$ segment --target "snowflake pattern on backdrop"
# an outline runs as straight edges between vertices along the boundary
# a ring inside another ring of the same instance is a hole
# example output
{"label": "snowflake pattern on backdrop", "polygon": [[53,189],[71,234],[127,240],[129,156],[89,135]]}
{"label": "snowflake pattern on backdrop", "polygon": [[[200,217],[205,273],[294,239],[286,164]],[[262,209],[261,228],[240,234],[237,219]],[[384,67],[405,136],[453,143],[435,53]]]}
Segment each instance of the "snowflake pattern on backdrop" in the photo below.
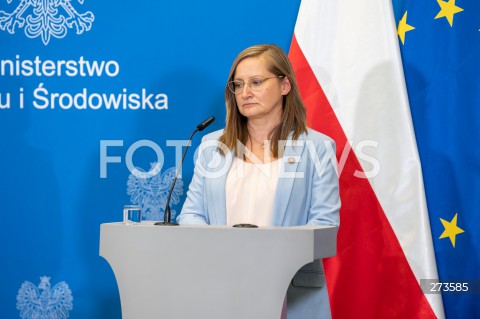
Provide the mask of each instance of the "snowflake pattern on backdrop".
{"label": "snowflake pattern on backdrop", "polygon": [[[75,8],[71,5],[72,0],[20,0],[18,5],[13,12],[9,13],[0,10],[0,30],[7,30],[10,34],[14,34],[16,27],[20,28],[24,28],[25,35],[30,38],[34,38],[41,37],[43,44],[47,46],[52,37],[60,39],[65,37],[69,29],[75,28],[77,34],[79,35],[86,31],[90,31],[94,18],[93,13],[89,11],[85,13],[78,13]],[[79,4],[83,4],[84,0],[78,0]],[[14,0],[6,0],[10,3]]]}
{"label": "snowflake pattern on backdrop", "polygon": [[65,319],[69,317],[69,313],[73,308],[73,297],[70,289],[67,283],[63,281],[57,284],[51,290],[50,277],[43,276],[39,278],[41,279],[37,288],[33,283],[26,281],[21,285],[17,295],[17,308],[20,312],[20,317],[23,319]]}
{"label": "snowflake pattern on backdrop", "polygon": [[[127,186],[127,194],[131,196],[130,201],[131,199],[132,204],[140,205],[142,209],[143,220],[163,220],[166,202],[176,171],[175,167],[171,167],[162,174],[159,173],[149,178],[140,178],[131,173],[129,176]],[[173,190],[171,200],[171,204],[178,204],[180,201],[180,197],[183,193],[183,181],[178,178]],[[172,219],[176,217],[176,212],[172,209],[171,214]],[[151,163],[151,167],[153,170],[157,163]],[[139,171],[144,172],[141,168],[137,168]]]}

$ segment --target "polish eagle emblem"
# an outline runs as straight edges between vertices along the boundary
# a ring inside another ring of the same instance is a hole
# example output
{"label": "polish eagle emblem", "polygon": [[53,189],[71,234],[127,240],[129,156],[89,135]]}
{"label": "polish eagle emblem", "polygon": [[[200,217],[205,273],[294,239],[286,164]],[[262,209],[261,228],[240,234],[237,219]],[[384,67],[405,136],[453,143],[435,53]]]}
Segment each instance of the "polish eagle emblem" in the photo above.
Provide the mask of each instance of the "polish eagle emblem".
{"label": "polish eagle emblem", "polygon": [[42,276],[44,277],[40,277],[40,283],[38,287],[28,281],[24,282],[18,292],[17,297],[17,308],[20,312],[20,317],[23,319],[65,319],[69,317],[69,313],[73,308],[73,297],[67,283],[63,281],[57,284],[51,289],[50,277]]}
{"label": "polish eagle emblem", "polygon": [[[25,35],[30,38],[34,38],[41,37],[43,44],[47,45],[53,37],[60,39],[65,37],[69,29],[75,29],[77,35],[90,30],[95,17],[92,12],[79,13],[72,5],[72,0],[21,0],[13,12],[9,13],[0,10],[0,29],[4,31],[7,30],[10,34],[14,34],[17,27],[24,28]],[[84,4],[84,0],[77,0],[80,4]],[[9,4],[14,0],[6,0]]]}
{"label": "polish eagle emblem", "polygon": [[[175,167],[171,167],[161,174],[159,173],[151,177],[145,178],[138,177],[130,173],[127,184],[127,194],[131,196],[130,199],[133,204],[140,205],[142,208],[142,214],[146,220],[161,220],[164,218],[164,214],[167,198],[175,176],[176,171]],[[171,204],[178,204],[180,201],[180,196],[183,195],[183,181],[178,178],[172,192]],[[171,214],[172,219],[176,216],[176,212],[172,209]],[[157,163],[151,163],[151,167],[153,170]],[[142,168],[137,168],[139,171],[144,172]]]}

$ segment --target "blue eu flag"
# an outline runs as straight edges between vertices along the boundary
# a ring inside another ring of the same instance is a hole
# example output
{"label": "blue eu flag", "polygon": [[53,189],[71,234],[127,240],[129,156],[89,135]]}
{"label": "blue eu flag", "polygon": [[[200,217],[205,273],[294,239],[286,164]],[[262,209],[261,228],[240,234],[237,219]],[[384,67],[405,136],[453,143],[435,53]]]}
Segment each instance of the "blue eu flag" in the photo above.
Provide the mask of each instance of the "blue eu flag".
{"label": "blue eu flag", "polygon": [[393,0],[407,89],[422,167],[430,221],[440,282],[466,283],[467,291],[443,291],[442,296],[447,318],[480,318],[480,292],[478,287],[480,276],[480,76],[480,2],[476,0]]}

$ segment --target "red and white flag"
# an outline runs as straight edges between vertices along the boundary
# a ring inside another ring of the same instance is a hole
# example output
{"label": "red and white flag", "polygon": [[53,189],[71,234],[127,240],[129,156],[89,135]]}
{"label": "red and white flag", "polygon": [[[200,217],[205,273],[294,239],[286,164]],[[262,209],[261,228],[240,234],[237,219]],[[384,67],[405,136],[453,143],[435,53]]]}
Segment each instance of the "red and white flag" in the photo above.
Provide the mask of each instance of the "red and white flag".
{"label": "red and white flag", "polygon": [[409,107],[391,2],[383,0],[358,1],[302,0],[289,55],[294,67],[303,99],[307,106],[309,126],[334,138],[337,144],[337,157],[339,164],[341,201],[340,224],[337,256],[324,261],[333,318],[444,318],[441,294],[423,294],[419,279],[438,279],[427,210],[420,162]]}

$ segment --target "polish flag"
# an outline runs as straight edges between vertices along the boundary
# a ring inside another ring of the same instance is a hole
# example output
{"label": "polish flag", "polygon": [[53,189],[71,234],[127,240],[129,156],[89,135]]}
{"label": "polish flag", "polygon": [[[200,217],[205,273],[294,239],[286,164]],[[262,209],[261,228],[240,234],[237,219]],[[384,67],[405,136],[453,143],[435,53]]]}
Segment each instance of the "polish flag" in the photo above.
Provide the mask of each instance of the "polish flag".
{"label": "polish flag", "polygon": [[330,136],[336,141],[340,180],[341,209],[337,256],[324,261],[333,318],[445,318],[440,294],[425,294],[420,279],[438,279],[420,163],[410,112],[391,2],[383,0],[360,1],[302,0],[289,55],[294,67],[303,99],[307,107],[309,126]]}

